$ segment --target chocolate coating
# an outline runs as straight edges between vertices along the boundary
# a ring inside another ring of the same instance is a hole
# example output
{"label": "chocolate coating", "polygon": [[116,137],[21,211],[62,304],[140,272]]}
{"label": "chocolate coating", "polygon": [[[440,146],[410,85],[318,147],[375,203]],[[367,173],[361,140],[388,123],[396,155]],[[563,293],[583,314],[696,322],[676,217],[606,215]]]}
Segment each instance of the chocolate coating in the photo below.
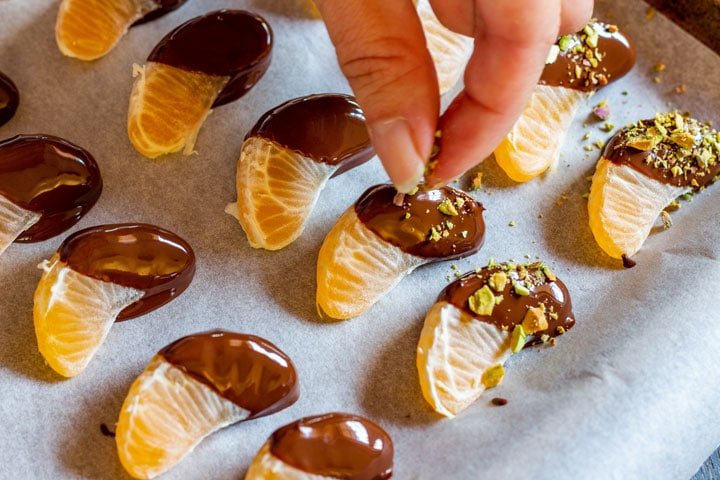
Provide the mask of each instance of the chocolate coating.
{"label": "chocolate coating", "polygon": [[195,255],[189,244],[174,233],[153,225],[143,224],[112,224],[97,226],[78,231],[66,239],[59,248],[60,259],[74,271],[93,278],[144,291],[144,297],[122,310],[118,316],[117,321],[127,320],[147,313],[165,304],[182,293],[189,285],[195,273]]}
{"label": "chocolate coating", "polygon": [[367,419],[354,415],[342,413],[330,413],[328,414],[304,418],[276,430],[270,438],[270,452],[287,464],[311,474],[349,480],[384,480],[392,476],[394,450],[392,440],[382,428]]}
{"label": "chocolate coating", "polygon": [[[378,185],[367,189],[355,204],[355,211],[360,221],[381,238],[401,249],[406,253],[436,261],[454,259],[469,255],[478,251],[483,246],[485,229],[482,213],[484,208],[471,197],[460,191],[447,186],[432,190],[419,190],[413,195],[405,195],[401,207],[393,202],[397,192],[392,185]],[[444,200],[449,200],[456,208],[459,215],[446,215],[437,208]],[[433,240],[433,232],[440,237]],[[456,203],[463,203],[459,208]]]}
{"label": "chocolate coating", "polygon": [[133,26],[148,22],[158,18],[178,8],[184,4],[187,0],[153,0],[157,7],[151,10],[133,24]]}
{"label": "chocolate coating", "polygon": [[[628,145],[629,141],[640,136],[657,134],[656,119],[648,119],[637,122],[633,128],[623,128],[608,141],[602,155],[613,163],[626,165],[657,181],[676,186],[699,189],[713,182],[720,171],[720,162],[717,157],[720,150],[720,138],[714,130],[692,119],[684,121],[684,131],[695,141],[692,149],[685,149],[685,156],[677,156],[684,150],[666,136],[655,148],[641,150]],[[712,155],[705,166],[697,157],[702,153],[705,149]],[[672,173],[675,166],[682,170],[681,174]]]}
{"label": "chocolate coating", "polygon": [[293,404],[299,398],[299,389],[295,367],[289,357],[281,350],[270,342],[260,337],[220,330],[216,330],[183,337],[158,352],[168,361],[188,375],[215,390],[218,394],[250,412],[249,418],[261,417],[281,410]]}
{"label": "chocolate coating", "polygon": [[[582,31],[572,36],[572,47],[560,53],[554,62],[545,66],[539,84],[543,85],[560,86],[585,91],[592,91],[620,78],[630,71],[635,62],[636,53],[635,48],[628,36],[616,27],[600,22],[591,22],[590,26],[595,26],[598,34],[597,48],[589,48],[586,42],[580,39]],[[593,57],[598,60],[596,53],[600,53],[600,58],[595,67],[585,54],[588,50],[592,52]],[[578,47],[578,52],[573,47]]]}
{"label": "chocolate coating", "polygon": [[63,232],[79,221],[92,207],[100,196],[103,183],[97,164],[89,152],[63,139],[46,135],[19,135],[0,142],[0,194],[22,208],[41,214],[40,220],[20,235],[16,241],[21,242],[35,242],[45,240]]}
{"label": "chocolate coating", "polygon": [[[515,326],[522,323],[528,309],[545,305],[548,329],[534,333],[533,339],[527,342],[526,347],[541,342],[540,337],[544,334],[553,337],[573,327],[575,323],[570,296],[566,286],[562,281],[556,278],[552,282],[536,263],[526,267],[513,264],[504,264],[491,267],[485,267],[476,272],[467,273],[447,286],[439,295],[437,301],[445,301],[464,311],[476,319],[496,326],[501,329],[512,332]],[[502,292],[492,291],[497,296],[502,294],[503,300],[494,307],[491,315],[479,315],[470,309],[468,299],[478,290],[488,284],[488,280],[495,272],[504,272],[509,278]],[[529,295],[525,296],[517,294],[511,280],[516,280],[523,275],[523,271],[527,274],[526,279],[521,284],[529,289]],[[556,314],[557,318],[551,318],[550,313]]]}
{"label": "chocolate coating", "polygon": [[213,108],[237,99],[246,93],[263,75],[270,64],[273,39],[271,28],[262,17],[246,11],[225,9],[216,11],[194,18],[174,29],[161,40],[148,56],[147,60],[168,65],[190,71],[201,72],[210,75],[229,77],[229,80],[214,102]]}
{"label": "chocolate coating", "polygon": [[0,127],[6,123],[14,116],[19,104],[19,93],[17,88],[10,78],[0,72]]}
{"label": "chocolate coating", "polygon": [[258,136],[277,143],[288,149],[322,163],[341,166],[335,173],[336,175],[367,161],[375,154],[368,135],[364,114],[353,97],[340,94],[317,94],[291,100],[267,112],[261,117],[246,137]]}

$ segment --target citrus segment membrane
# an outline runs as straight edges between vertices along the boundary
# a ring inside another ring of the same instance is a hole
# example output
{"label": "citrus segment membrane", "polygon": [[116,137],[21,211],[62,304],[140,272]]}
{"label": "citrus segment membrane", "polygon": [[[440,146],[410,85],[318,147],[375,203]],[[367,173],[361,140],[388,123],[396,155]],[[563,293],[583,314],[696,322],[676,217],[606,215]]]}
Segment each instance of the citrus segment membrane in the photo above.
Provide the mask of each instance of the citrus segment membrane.
{"label": "citrus segment membrane", "polygon": [[4,252],[7,247],[26,230],[40,220],[41,214],[24,209],[14,203],[2,195],[0,195],[0,255]]}
{"label": "citrus segment membrane", "polygon": [[123,309],[142,298],[144,292],[86,276],[76,272],[60,261],[60,255],[56,253],[51,260],[42,263],[43,274],[35,292],[33,313],[35,329],[39,351],[53,370],[66,377],[76,376],[84,370],[92,357],[102,344],[117,316]]}

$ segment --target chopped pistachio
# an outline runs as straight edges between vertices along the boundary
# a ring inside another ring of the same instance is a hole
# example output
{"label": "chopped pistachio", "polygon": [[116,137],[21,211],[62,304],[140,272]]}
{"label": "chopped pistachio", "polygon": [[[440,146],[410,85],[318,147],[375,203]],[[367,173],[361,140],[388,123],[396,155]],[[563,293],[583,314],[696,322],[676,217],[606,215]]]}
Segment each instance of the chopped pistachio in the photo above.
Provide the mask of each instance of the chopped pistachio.
{"label": "chopped pistachio", "polygon": [[482,376],[481,381],[485,388],[491,388],[495,387],[500,384],[504,376],[504,369],[502,364],[498,363],[498,364],[485,370]]}
{"label": "chopped pistachio", "polygon": [[605,122],[604,126],[605,130],[609,132],[613,130],[615,127],[615,125],[609,122]]}
{"label": "chopped pistachio", "polygon": [[673,224],[670,214],[666,211],[664,209],[661,213],[661,217],[664,229],[669,229]]}
{"label": "chopped pistachio", "polygon": [[543,343],[547,343],[547,342],[550,338],[551,337],[547,334],[542,334],[540,338]]}
{"label": "chopped pistachio", "polygon": [[549,51],[545,61],[546,64],[552,64],[556,61],[561,50],[559,46],[555,44],[551,46],[550,51]]}
{"label": "chopped pistachio", "polygon": [[569,35],[564,35],[559,39],[558,44],[559,49],[561,52],[565,52],[572,46],[573,40],[571,36]]}
{"label": "chopped pistachio", "polygon": [[693,148],[695,141],[695,137],[688,132],[674,132],[670,134],[670,140],[683,148],[689,149]]}
{"label": "chopped pistachio", "polygon": [[516,225],[515,221],[513,220],[511,220],[508,225],[508,226],[513,227]]}
{"label": "chopped pistachio", "polygon": [[495,304],[495,297],[488,285],[484,285],[483,287],[475,291],[468,299],[468,303],[470,310],[479,315],[491,315]]}
{"label": "chopped pistachio", "polygon": [[585,140],[587,140],[591,138],[591,134],[589,132],[585,134],[583,138]]}
{"label": "chopped pistachio", "polygon": [[414,195],[418,192],[419,188],[420,187],[416,186],[408,192],[407,195],[411,195],[410,196]]}
{"label": "chopped pistachio", "polygon": [[546,330],[548,327],[548,323],[542,308],[538,307],[533,307],[535,308],[528,309],[522,322],[522,326],[526,334],[533,334],[539,331]]}
{"label": "chopped pistachio", "polygon": [[442,238],[441,235],[434,225],[430,231],[429,236],[429,240],[437,242],[438,241]]}
{"label": "chopped pistachio", "polygon": [[468,231],[466,230],[462,231],[461,234],[462,238],[467,238],[468,236]]}
{"label": "chopped pistachio", "polygon": [[665,70],[666,69],[666,65],[663,63],[657,63],[653,68],[655,72],[661,72]]}
{"label": "chopped pistachio", "polygon": [[446,199],[438,205],[437,209],[442,213],[446,215],[455,216],[459,214],[453,203],[448,199]]}
{"label": "chopped pistachio", "polygon": [[508,277],[504,272],[495,272],[488,280],[488,284],[491,288],[497,292],[503,291],[507,283]]}
{"label": "chopped pistachio", "polygon": [[524,285],[522,283],[515,281],[517,280],[512,280],[512,285],[515,293],[521,296],[529,296],[530,292],[528,288]]}
{"label": "chopped pistachio", "polygon": [[502,295],[497,295],[499,296],[495,296],[495,304],[498,305],[504,300],[504,296]]}
{"label": "chopped pistachio", "polygon": [[524,346],[527,335],[526,335],[522,325],[518,324],[514,328],[511,334],[511,340],[510,338],[511,346],[511,351],[514,353],[518,353]]}
{"label": "chopped pistachio", "polygon": [[404,216],[405,219],[409,219],[411,216],[410,212],[406,212]]}
{"label": "chopped pistachio", "polygon": [[445,222],[446,227],[450,230],[452,230],[454,228],[454,224],[450,221],[449,220]]}
{"label": "chopped pistachio", "polygon": [[547,267],[544,267],[542,270],[547,279],[551,281],[555,281],[558,279],[557,278],[553,272]]}
{"label": "chopped pistachio", "polygon": [[465,202],[465,200],[463,197],[459,196],[455,198],[455,204],[458,209],[460,209],[464,206]]}

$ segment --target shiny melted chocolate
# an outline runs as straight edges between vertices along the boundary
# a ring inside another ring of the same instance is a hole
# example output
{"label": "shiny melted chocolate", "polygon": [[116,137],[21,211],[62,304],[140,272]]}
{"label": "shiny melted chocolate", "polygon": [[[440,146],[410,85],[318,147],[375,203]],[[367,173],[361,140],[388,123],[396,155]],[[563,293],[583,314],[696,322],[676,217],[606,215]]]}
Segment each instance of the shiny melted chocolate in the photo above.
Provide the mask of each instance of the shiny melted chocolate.
{"label": "shiny melted chocolate", "polygon": [[148,22],[158,18],[182,6],[187,0],[153,0],[157,7],[151,9],[141,18],[134,23],[133,26]]}
{"label": "shiny melted chocolate", "polygon": [[246,137],[259,136],[279,144],[288,149],[319,162],[340,167],[335,175],[368,161],[374,154],[367,130],[364,114],[353,97],[339,94],[318,94],[291,100],[265,113],[258,121]]}
{"label": "shiny melted chocolate", "polygon": [[592,91],[620,78],[630,71],[635,62],[636,53],[635,48],[628,36],[615,26],[599,22],[592,22],[589,27],[597,33],[597,46],[593,48],[588,43],[588,35],[582,31],[567,37],[571,45],[565,51],[561,51],[554,62],[546,65],[539,81],[540,85],[561,86],[583,91]]}
{"label": "shiny melted chocolate", "polygon": [[42,241],[62,233],[80,220],[93,207],[100,195],[103,183],[97,164],[89,152],[63,139],[46,135],[19,135],[0,142],[0,194],[22,208],[41,214],[40,220],[20,235],[16,241],[21,242],[33,242]]}
{"label": "shiny melted chocolate", "polygon": [[174,233],[153,225],[143,224],[112,224],[97,226],[78,231],[66,239],[59,248],[60,257],[72,270],[90,277],[143,291],[144,295],[141,299],[122,310],[117,317],[117,321],[128,320],[147,313],[167,303],[182,293],[189,285],[195,273],[195,255],[190,245]]}
{"label": "shiny melted chocolate", "polygon": [[246,11],[223,9],[192,19],[173,30],[161,40],[148,56],[147,61],[157,62],[190,71],[200,72],[210,75],[229,77],[229,80],[214,102],[213,108],[238,99],[260,80],[270,64],[273,39],[271,28],[262,17]]}
{"label": "shiny melted chocolate", "polygon": [[[720,161],[717,156],[720,151],[720,138],[714,130],[692,119],[683,120],[683,133],[687,134],[689,139],[695,139],[692,148],[684,148],[673,141],[667,134],[655,147],[643,150],[632,146],[632,139],[647,138],[659,135],[656,125],[657,119],[648,119],[637,122],[632,128],[623,128],[608,141],[603,152],[603,157],[618,165],[627,165],[648,177],[663,183],[681,187],[691,187],[696,190],[702,188],[715,181],[715,177],[720,174]],[[709,155],[704,163],[700,158],[706,150]],[[674,128],[668,124],[667,129]]]}
{"label": "shiny melted chocolate", "polygon": [[211,388],[224,398],[251,412],[249,418],[261,417],[281,410],[293,404],[299,397],[299,389],[296,370],[290,358],[277,347],[265,339],[255,336],[218,330],[183,337],[167,346],[158,353],[168,361],[188,375]]}
{"label": "shiny melted chocolate", "polygon": [[392,440],[382,428],[370,421],[359,416],[341,413],[332,413],[300,419],[275,431],[270,438],[270,452],[276,457],[291,466],[313,475],[350,480],[382,480],[392,477],[394,450]]}
{"label": "shiny melted chocolate", "polygon": [[10,78],[0,72],[0,127],[6,123],[14,116],[19,104],[19,93],[17,88]]}
{"label": "shiny melted chocolate", "polygon": [[[551,274],[546,274],[540,263],[526,266],[515,264],[501,264],[482,268],[476,272],[467,273],[447,286],[440,294],[437,301],[445,301],[464,311],[469,315],[480,321],[494,325],[503,330],[512,331],[516,325],[521,324],[528,309],[544,305],[548,328],[535,333],[533,339],[526,342],[526,347],[541,342],[542,335],[553,337],[563,333],[574,326],[575,320],[572,310],[572,305],[568,290],[564,283]],[[502,301],[494,306],[491,315],[479,315],[471,310],[468,299],[478,290],[487,285],[490,277],[496,272],[504,272],[509,279],[502,291],[492,290],[496,297],[502,295]],[[528,289],[530,294],[524,296],[517,293],[513,281]]]}
{"label": "shiny melted chocolate", "polygon": [[[431,190],[419,190],[413,195],[404,195],[399,206],[395,200],[397,193],[392,185],[379,185],[367,189],[355,204],[355,211],[360,221],[381,238],[401,249],[406,253],[436,261],[460,258],[477,252],[483,246],[485,227],[482,215],[483,207],[471,197],[460,191],[447,186]],[[444,214],[440,209],[442,203],[447,199],[457,211],[457,215]]]}

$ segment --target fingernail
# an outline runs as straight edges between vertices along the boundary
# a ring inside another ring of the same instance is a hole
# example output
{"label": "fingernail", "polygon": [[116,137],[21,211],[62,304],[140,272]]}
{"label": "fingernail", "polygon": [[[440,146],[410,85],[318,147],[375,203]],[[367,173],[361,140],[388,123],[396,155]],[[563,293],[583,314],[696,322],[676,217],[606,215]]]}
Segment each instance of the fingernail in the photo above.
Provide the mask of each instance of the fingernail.
{"label": "fingernail", "polygon": [[423,176],[425,165],[424,159],[418,152],[408,121],[400,116],[392,119],[371,124],[369,128],[371,138],[377,154],[396,189],[400,192],[407,193],[415,187]]}

